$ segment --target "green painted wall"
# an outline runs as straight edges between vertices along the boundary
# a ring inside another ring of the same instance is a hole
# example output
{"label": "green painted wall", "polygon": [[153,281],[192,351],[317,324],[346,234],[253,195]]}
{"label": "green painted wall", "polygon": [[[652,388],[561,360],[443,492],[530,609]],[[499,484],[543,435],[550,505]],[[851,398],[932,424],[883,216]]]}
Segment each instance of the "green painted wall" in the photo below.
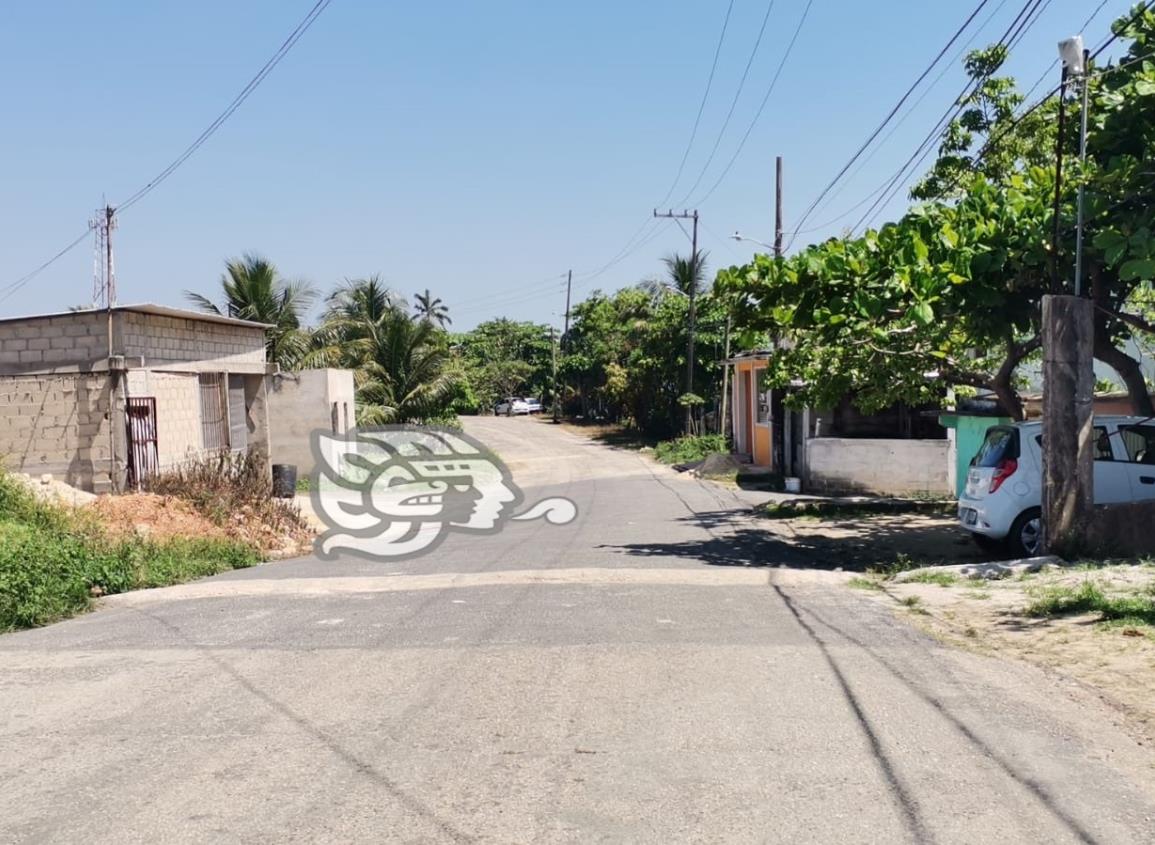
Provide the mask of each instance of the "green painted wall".
{"label": "green painted wall", "polygon": [[956,496],[960,496],[965,488],[970,462],[981,446],[987,430],[992,426],[1010,424],[1010,418],[1002,417],[943,414],[938,418],[944,427],[955,430],[957,451],[956,460]]}

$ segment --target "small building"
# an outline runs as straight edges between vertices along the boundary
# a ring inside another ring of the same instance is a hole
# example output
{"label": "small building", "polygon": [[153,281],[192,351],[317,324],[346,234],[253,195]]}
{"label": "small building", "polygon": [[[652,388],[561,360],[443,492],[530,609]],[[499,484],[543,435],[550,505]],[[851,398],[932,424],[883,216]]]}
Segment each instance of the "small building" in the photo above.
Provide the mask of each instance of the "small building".
{"label": "small building", "polygon": [[767,373],[773,350],[755,350],[736,355],[725,362],[732,367],[733,388],[730,405],[733,422],[733,449],[738,459],[781,475],[800,478],[807,493],[868,493],[884,495],[950,495],[953,491],[950,468],[951,454],[946,429],[924,409],[898,404],[869,415],[859,411],[848,396],[831,409],[792,408],[786,391],[769,389]]}
{"label": "small building", "polygon": [[316,431],[326,431],[336,435],[345,434],[356,426],[354,377],[352,370],[332,369],[315,369],[295,372],[277,373],[271,377],[268,395],[270,434],[270,451],[273,461],[296,466],[299,478],[314,473],[316,462],[312,453],[311,434]]}
{"label": "small building", "polygon": [[272,369],[266,361],[265,324],[187,310],[144,304],[0,319],[0,457],[9,469],[36,475],[50,473],[76,487],[96,492],[120,491],[145,481],[150,474],[208,454],[252,448],[268,459],[270,442],[265,377]]}

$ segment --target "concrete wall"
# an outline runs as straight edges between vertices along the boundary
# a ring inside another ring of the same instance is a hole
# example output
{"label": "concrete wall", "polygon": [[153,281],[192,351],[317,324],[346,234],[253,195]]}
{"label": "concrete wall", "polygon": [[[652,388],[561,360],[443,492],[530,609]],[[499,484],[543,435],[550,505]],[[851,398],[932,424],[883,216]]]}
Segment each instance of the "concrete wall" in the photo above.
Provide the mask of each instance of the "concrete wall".
{"label": "concrete wall", "polygon": [[919,440],[840,438],[812,438],[807,441],[807,491],[816,493],[857,492],[885,495],[901,495],[920,494],[953,495],[948,476],[949,445],[947,440]]}
{"label": "concrete wall", "polygon": [[104,373],[82,374],[33,375],[0,375],[0,454],[6,467],[12,470],[37,475],[48,473],[75,486],[92,489],[94,478],[107,478],[109,473],[109,376]]}
{"label": "concrete wall", "polygon": [[177,369],[201,372],[227,372],[263,375],[265,371],[265,338],[264,329],[135,312],[123,312],[116,315],[121,319],[115,345],[119,353],[132,358],[143,358],[143,365],[151,369]]}
{"label": "concrete wall", "polygon": [[319,369],[271,376],[267,397],[270,438],[270,461],[276,464],[284,463],[297,466],[299,476],[304,477],[315,470],[310,444],[310,434],[317,430],[340,434],[355,426],[355,396],[352,370]]}
{"label": "concrete wall", "polygon": [[1151,532],[1151,526],[1155,521],[1155,501],[1145,501],[1117,505],[1097,506],[1087,540],[1088,551],[1098,556],[1150,556],[1155,554],[1155,532]]}

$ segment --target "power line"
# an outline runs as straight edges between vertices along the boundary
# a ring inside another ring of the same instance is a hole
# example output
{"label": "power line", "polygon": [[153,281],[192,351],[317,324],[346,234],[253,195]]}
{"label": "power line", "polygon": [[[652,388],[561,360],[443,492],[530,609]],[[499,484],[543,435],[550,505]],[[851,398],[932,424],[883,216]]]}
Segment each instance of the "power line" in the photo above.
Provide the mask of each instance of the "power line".
{"label": "power line", "polygon": [[[125,211],[157,187],[198,150],[244,102],[292,48],[332,0],[318,0],[280,47],[226,108],[177,158],[149,182],[130,196],[115,209],[117,213]],[[0,289],[0,301],[6,299],[86,239],[90,228],[53,256],[31,272]]]}
{"label": "power line", "polygon": [[693,193],[699,186],[714,159],[735,111],[754,61],[758,53],[772,12],[775,4],[774,0],[770,0],[760,26],[757,36],[725,118],[716,138],[713,146],[695,181],[679,205],[685,204]]}
{"label": "power line", "polygon": [[799,229],[803,226],[818,205],[850,169],[899,112],[910,97],[945,56],[990,0],[981,0],[931,62],[920,74],[880,123],[823,189],[799,219]]}
{"label": "power line", "polygon": [[[945,76],[957,65],[959,61],[972,47],[974,43],[1004,8],[1008,0],[999,0],[997,5],[967,40],[942,68],[934,79],[896,122],[892,125],[887,133],[862,159],[852,173],[838,185],[816,209],[814,213],[818,213],[830,205],[859,175],[938,86]],[[822,230],[848,216],[871,200],[885,189],[888,180],[884,180],[881,184],[856,204],[824,224],[802,229],[797,229],[790,233],[792,239],[786,248],[789,249],[798,234],[806,234]]]}
{"label": "power line", "polygon": [[[944,113],[920,144],[889,181],[886,188],[854,226],[852,231],[857,231],[864,223],[868,226],[902,188],[904,177],[912,170],[918,167],[935,148],[935,141],[940,138],[942,132],[966,107],[969,102],[989,76],[969,81],[959,97]],[[995,46],[1004,48],[1009,53],[1035,24],[1053,0],[1028,0]]]}
{"label": "power line", "polygon": [[682,176],[687,161],[694,143],[711,89],[734,4],[734,0],[730,0],[727,7],[718,41],[715,50],[711,67],[690,136],[674,179],[665,195],[657,205],[663,205],[669,200]]}
{"label": "power line", "polygon": [[88,238],[91,229],[86,229],[83,233],[49,259],[33,270],[6,286],[0,290],[0,302],[4,301],[50,266]]}
{"label": "power line", "polygon": [[[997,143],[1016,130],[1023,121],[1045,105],[1062,91],[1063,86],[1060,84],[1015,118],[996,135],[989,137],[971,162],[970,171],[975,172],[986,156]],[[1110,35],[1094,49],[1090,56],[1092,60],[1098,57],[1121,36],[1119,31]],[[1133,22],[1155,6],[1155,0],[1149,0],[1136,10],[1129,22]],[[942,199],[951,191],[958,187],[961,173],[956,173],[950,184],[940,192],[936,199]],[[1119,67],[1105,69],[1100,75],[1112,72],[1119,69]],[[1099,9],[1095,13],[1090,20],[1097,16]]]}
{"label": "power line", "polygon": [[122,202],[117,208],[117,212],[123,212],[141,200],[164,181],[203,145],[219,128],[245,101],[281,61],[329,5],[332,0],[318,0],[279,48],[217,118],[172,162],[150,181]]}
{"label": "power line", "polygon": [[790,57],[815,0],[808,0],[806,5],[763,99],[733,155],[717,179],[708,191],[693,204],[700,205],[706,201],[717,189],[722,183],[739,157],[745,145],[757,124],[774,90],[784,68]]}

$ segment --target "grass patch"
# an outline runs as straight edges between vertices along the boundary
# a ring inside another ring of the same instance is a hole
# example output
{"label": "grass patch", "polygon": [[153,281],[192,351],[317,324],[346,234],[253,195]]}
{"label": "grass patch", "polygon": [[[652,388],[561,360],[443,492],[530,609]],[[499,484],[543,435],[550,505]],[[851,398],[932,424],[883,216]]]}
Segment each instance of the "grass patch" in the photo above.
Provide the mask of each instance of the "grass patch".
{"label": "grass patch", "polygon": [[241,542],[193,538],[156,541],[139,538],[117,540],[106,537],[94,523],[66,508],[42,502],[8,474],[0,472],[0,632],[43,625],[86,610],[93,597],[141,588],[163,586],[254,564],[261,560],[257,550]]}
{"label": "grass patch", "polygon": [[921,599],[919,596],[912,595],[904,597],[900,600],[900,604],[904,606],[912,612],[923,614],[929,613],[925,608]]}
{"label": "grass patch", "polygon": [[926,571],[916,573],[904,580],[904,583],[933,584],[944,587],[951,587],[960,582],[959,576],[949,572],[940,572]]}
{"label": "grass patch", "polygon": [[666,464],[683,464],[704,460],[708,455],[716,453],[728,453],[729,449],[725,437],[718,434],[708,434],[706,435],[689,435],[658,443],[654,450],[654,455],[657,460]]}
{"label": "grass patch", "polygon": [[970,590],[961,594],[966,598],[976,600],[989,600],[992,596],[990,592],[981,590]]}
{"label": "grass patch", "polygon": [[853,588],[874,591],[880,591],[884,590],[884,585],[879,579],[859,576],[854,576],[847,582],[849,586]]}
{"label": "grass patch", "polygon": [[1093,613],[1099,613],[1102,622],[1116,622],[1128,626],[1155,626],[1155,596],[1150,589],[1114,595],[1106,593],[1097,582],[1086,580],[1076,587],[1061,585],[1051,586],[1039,591],[1024,611],[1030,617],[1052,617]]}

